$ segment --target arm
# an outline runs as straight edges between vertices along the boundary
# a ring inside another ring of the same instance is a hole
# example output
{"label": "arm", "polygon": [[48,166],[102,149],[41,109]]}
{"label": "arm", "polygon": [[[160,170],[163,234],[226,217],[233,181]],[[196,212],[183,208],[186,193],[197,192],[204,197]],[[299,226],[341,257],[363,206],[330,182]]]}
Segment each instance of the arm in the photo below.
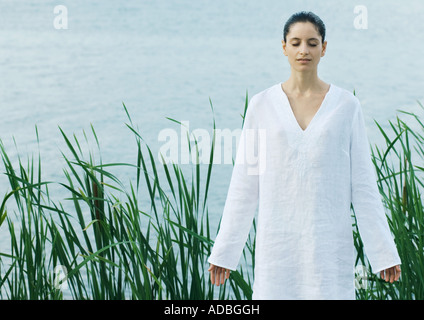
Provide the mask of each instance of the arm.
{"label": "arm", "polygon": [[351,198],[357,220],[359,232],[364,245],[365,252],[370,263],[374,273],[380,272],[381,277],[390,282],[399,278],[400,272],[399,266],[401,262],[389,227],[380,194],[378,189],[376,172],[373,164],[371,158],[370,146],[368,141],[362,109],[358,100],[356,99],[357,109],[353,119],[351,134],[351,145],[350,149],[351,161]]}
{"label": "arm", "polygon": [[257,206],[259,190],[259,164],[257,160],[258,152],[258,141],[257,128],[255,116],[255,108],[254,97],[250,102],[245,116],[244,123],[237,150],[235,162],[233,169],[228,192],[218,233],[210,256],[208,261],[211,265],[209,269],[211,273],[211,281],[219,285],[219,279],[223,284],[226,278],[228,278],[230,270],[236,270],[241,255],[251,228],[252,223]]}

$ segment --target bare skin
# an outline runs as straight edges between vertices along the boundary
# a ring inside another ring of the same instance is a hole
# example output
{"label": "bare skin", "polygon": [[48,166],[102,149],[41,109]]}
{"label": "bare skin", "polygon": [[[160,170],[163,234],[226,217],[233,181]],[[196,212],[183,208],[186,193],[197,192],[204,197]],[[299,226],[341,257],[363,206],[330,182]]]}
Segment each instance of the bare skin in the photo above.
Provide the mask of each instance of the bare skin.
{"label": "bare skin", "polygon": [[294,115],[298,123],[302,130],[306,130],[309,124],[317,112],[320,107],[325,96],[329,89],[330,85],[326,85],[322,91],[318,91],[310,94],[311,95],[302,95],[291,92],[284,88],[284,82],[282,85],[282,89],[286,94],[288,98],[291,107]]}
{"label": "bare skin", "polygon": [[396,265],[396,266],[388,268],[380,272],[381,279],[383,279],[387,282],[393,283],[394,281],[398,281],[400,277],[401,273],[401,270],[399,265]]}
{"label": "bare skin", "polygon": [[230,274],[230,270],[225,268],[210,264],[210,266],[208,270],[210,273],[211,279],[211,283],[216,285],[217,286],[223,285],[225,282],[225,280],[229,278]]}
{"label": "bare skin", "polygon": [[[282,89],[286,94],[288,98],[295,116],[300,127],[305,130],[319,108],[328,90],[330,85],[318,78],[318,65],[320,60],[325,54],[327,46],[327,41],[322,42],[322,37],[312,23],[306,22],[297,22],[291,26],[290,30],[286,37],[287,43],[282,39],[282,44],[284,55],[286,55],[291,66],[291,74],[288,80],[282,84]],[[209,270],[212,283],[218,286],[223,285],[230,275],[230,270],[216,265],[210,264]],[[392,283],[399,280],[401,273],[400,266],[397,265],[380,271],[380,277],[386,281]],[[308,61],[300,61],[305,58]]]}
{"label": "bare skin", "polygon": [[[208,270],[210,273],[211,279],[211,283],[217,286],[223,285],[230,275],[231,270],[211,264]],[[399,280],[401,273],[400,265],[396,265],[396,266],[388,268],[380,272],[381,279],[386,281],[392,283]]]}
{"label": "bare skin", "polygon": [[[330,85],[319,79],[317,70],[320,60],[325,54],[327,46],[327,40],[323,43],[320,35],[312,23],[295,23],[291,28],[286,38],[287,42],[282,40],[283,53],[286,55],[291,66],[291,73],[290,77],[286,82],[282,84],[282,89],[286,94],[289,100],[293,112],[300,127],[305,130],[319,108],[325,96],[329,89]],[[308,61],[301,61],[305,59]]]}

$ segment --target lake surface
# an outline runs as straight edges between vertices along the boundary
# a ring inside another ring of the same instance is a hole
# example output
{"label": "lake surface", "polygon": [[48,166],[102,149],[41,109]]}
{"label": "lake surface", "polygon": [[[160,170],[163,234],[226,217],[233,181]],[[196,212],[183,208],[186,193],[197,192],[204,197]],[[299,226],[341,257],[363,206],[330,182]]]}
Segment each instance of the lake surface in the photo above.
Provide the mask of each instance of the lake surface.
{"label": "lake surface", "polygon": [[[424,101],[424,84],[422,54],[424,50],[424,35],[421,30],[424,16],[424,2],[420,0],[410,1],[295,1],[268,0],[262,1],[186,1],[60,1],[2,1],[0,5],[0,137],[12,159],[16,159],[15,141],[22,159],[41,150],[44,180],[62,181],[65,164],[61,151],[67,152],[59,127],[69,135],[74,134],[83,141],[83,130],[90,136],[92,124],[99,139],[103,163],[127,162],[135,164],[137,151],[134,137],[125,124],[128,120],[122,105],[124,103],[143,137],[155,155],[162,143],[158,138],[160,131],[169,128],[180,132],[179,126],[165,117],[189,122],[190,130],[200,128],[211,132],[214,115],[217,128],[234,130],[240,128],[246,93],[250,96],[290,77],[290,67],[282,52],[281,43],[283,24],[293,12],[310,9],[326,22],[328,46],[326,56],[322,58],[319,69],[319,78],[355,92],[362,103],[371,144],[381,145],[384,141],[372,119],[388,128],[388,120],[395,121],[397,109],[423,113],[416,100]],[[209,194],[209,209],[214,229],[222,212],[232,169],[232,164],[215,164]],[[67,8],[68,29],[56,29],[54,7],[60,4]],[[367,29],[359,29],[353,24],[358,14],[353,10],[358,4],[367,8]],[[123,169],[115,174],[123,181],[135,180],[135,169]],[[0,196],[11,190],[5,175],[0,175]],[[4,229],[0,234],[0,250],[8,245]],[[37,145],[35,126],[38,130],[40,141]],[[70,195],[58,193],[60,200]],[[215,109],[212,115],[209,97]],[[92,138],[91,147],[96,150]]]}

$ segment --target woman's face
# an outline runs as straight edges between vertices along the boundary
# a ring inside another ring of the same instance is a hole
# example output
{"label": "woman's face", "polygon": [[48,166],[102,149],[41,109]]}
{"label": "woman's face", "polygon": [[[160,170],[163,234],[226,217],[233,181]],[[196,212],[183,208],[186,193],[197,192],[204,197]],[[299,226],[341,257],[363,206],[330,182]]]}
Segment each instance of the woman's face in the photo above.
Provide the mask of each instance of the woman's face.
{"label": "woman's face", "polygon": [[296,70],[301,71],[312,70],[316,69],[321,57],[325,55],[325,53],[327,42],[322,43],[322,38],[314,25],[309,22],[297,22],[291,26],[286,38],[287,43],[282,40],[284,56],[286,55],[291,66]]}

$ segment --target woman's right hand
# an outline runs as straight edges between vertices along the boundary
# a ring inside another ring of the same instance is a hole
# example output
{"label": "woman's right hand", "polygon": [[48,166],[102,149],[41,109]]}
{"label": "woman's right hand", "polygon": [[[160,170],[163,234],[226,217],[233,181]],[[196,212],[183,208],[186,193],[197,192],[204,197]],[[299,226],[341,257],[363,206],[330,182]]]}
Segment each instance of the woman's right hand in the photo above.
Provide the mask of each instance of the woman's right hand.
{"label": "woman's right hand", "polygon": [[230,274],[230,270],[225,268],[210,264],[210,266],[208,270],[210,272],[211,278],[211,282],[217,286],[222,285],[226,282],[224,281],[229,278]]}

